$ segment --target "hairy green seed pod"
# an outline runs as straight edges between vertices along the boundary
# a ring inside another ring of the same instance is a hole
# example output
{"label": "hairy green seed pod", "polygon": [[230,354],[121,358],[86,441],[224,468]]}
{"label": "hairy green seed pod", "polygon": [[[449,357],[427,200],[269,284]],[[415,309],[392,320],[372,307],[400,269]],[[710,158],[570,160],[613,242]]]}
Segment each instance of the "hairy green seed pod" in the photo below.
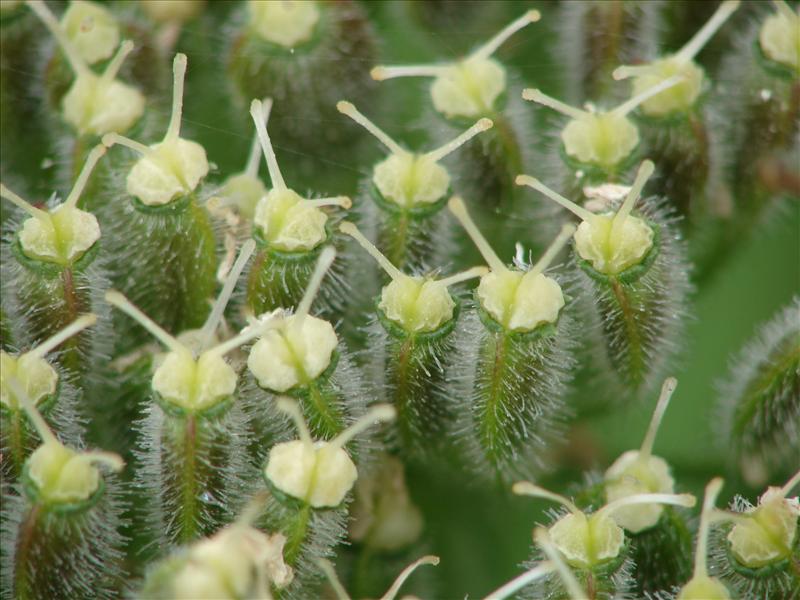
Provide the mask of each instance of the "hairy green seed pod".
{"label": "hairy green seed pod", "polygon": [[243,251],[208,320],[197,336],[182,342],[168,334],[118,292],[107,292],[106,300],[132,317],[170,350],[159,362],[152,379],[153,403],[139,423],[139,447],[136,453],[143,467],[136,473],[139,486],[148,490],[147,522],[162,545],[184,543],[211,533],[230,516],[231,502],[242,493],[248,473],[248,425],[246,415],[236,401],[237,374],[223,358],[225,354],[263,333],[265,324],[252,327],[233,338],[214,345],[213,335],[238,277],[255,247],[252,241]]}
{"label": "hairy green seed pod", "polygon": [[[109,250],[116,266],[113,284],[127,294],[163,327],[176,332],[199,327],[208,315],[208,301],[216,285],[216,243],[210,217],[200,202],[203,196],[200,184],[209,171],[205,150],[197,143],[180,137],[184,80],[187,63],[186,55],[177,54],[173,62],[173,99],[171,117],[166,134],[161,142],[147,146],[113,132],[102,137],[105,145],[120,144],[138,153],[140,157],[127,174],[124,212],[107,232],[113,245]],[[126,340],[136,340],[136,336],[126,335]],[[121,323],[119,331],[125,331]]]}
{"label": "hairy green seed pod", "polygon": [[167,413],[159,406],[152,406],[143,420],[136,425],[139,432],[139,448],[135,451],[142,466],[137,472],[137,487],[147,491],[148,505],[143,516],[156,540],[168,546],[185,543],[212,533],[231,518],[231,507],[241,495],[249,471],[246,451],[247,443],[247,421],[241,410],[234,405],[217,408],[221,414],[192,414],[180,415]]}
{"label": "hairy green seed pod", "polygon": [[583,291],[582,311],[588,323],[587,332],[593,359],[600,372],[613,376],[606,384],[619,392],[616,396],[629,394],[640,395],[653,388],[662,378],[681,340],[686,312],[686,299],[690,289],[686,251],[674,223],[674,218],[664,207],[664,203],[651,199],[645,200],[635,212],[631,212],[654,166],[649,160],[640,166],[635,182],[615,212],[603,209],[597,214],[576,205],[532,178],[521,176],[518,180],[520,184],[531,186],[571,211],[584,221],[575,233],[575,259],[580,271],[580,280]]}
{"label": "hairy green seed pod", "polygon": [[[2,196],[31,215],[18,226],[12,238],[4,241],[2,249],[2,278],[4,305],[14,325],[12,332],[16,340],[33,345],[53,337],[84,313],[94,312],[102,317],[107,314],[101,302],[102,294],[107,285],[105,261],[98,257],[100,244],[100,228],[95,215],[77,208],[77,204],[92,170],[105,152],[105,147],[96,146],[90,154],[80,176],[65,200],[57,205],[54,196],[51,208],[43,210],[35,207],[4,186],[0,186]],[[94,330],[84,331],[66,340],[58,356],[58,362],[73,378],[81,376],[82,380],[73,382],[88,390],[96,381],[100,358],[109,351],[111,338],[106,319],[100,335]]]}
{"label": "hairy green seed pod", "polygon": [[256,432],[256,444],[265,447],[285,436],[274,427],[284,421],[277,412],[276,400],[281,395],[287,395],[298,400],[312,435],[320,439],[330,439],[341,433],[357,414],[362,414],[366,406],[366,391],[359,372],[346,348],[339,340],[331,324],[308,314],[326,275],[334,264],[335,252],[332,247],[326,247],[321,254],[304,295],[293,315],[287,310],[275,317],[275,326],[264,334],[249,350],[248,371],[241,395],[244,404],[251,414],[251,425]]}
{"label": "hairy green seed pod", "polygon": [[712,564],[730,586],[737,598],[777,598],[796,599],[800,594],[800,498],[789,496],[800,482],[800,471],[782,487],[769,487],[759,499],[757,507],[738,495],[731,504],[732,513],[724,514],[730,522],[720,527],[713,541]]}
{"label": "hairy green seed pod", "polygon": [[733,359],[729,375],[719,386],[720,391],[718,405],[720,431],[732,461],[746,474],[752,466],[765,475],[777,475],[785,473],[796,467],[800,444],[800,297],[795,299],[759,328],[756,334]]}
{"label": "hairy green seed pod", "polygon": [[703,105],[704,96],[710,85],[704,71],[693,60],[714,34],[738,8],[738,0],[722,2],[707,23],[677,52],[664,56],[644,65],[618,67],[613,74],[615,79],[633,78],[632,90],[634,94],[675,77],[680,78],[678,83],[643,102],[639,108],[641,127],[646,156],[655,162],[664,177],[656,179],[657,193],[668,197],[678,213],[688,219],[687,224],[693,226],[703,222],[712,210],[714,186],[712,165],[718,158],[719,149],[714,147]]}
{"label": "hairy green seed pod", "polygon": [[21,480],[12,493],[4,494],[2,510],[2,563],[0,567],[2,597],[26,599],[43,598],[66,599],[80,597],[116,598],[122,586],[122,550],[125,540],[119,532],[124,505],[120,497],[121,490],[113,475],[101,475],[98,464],[118,472],[124,465],[118,456],[107,452],[75,450],[62,444],[54,435],[33,405],[23,384],[13,377],[11,385],[43,442],[26,460]]}
{"label": "hairy green seed pod", "polygon": [[[227,52],[227,73],[240,100],[239,107],[254,98],[272,97],[276,100],[274,128],[279,138],[294,145],[294,150],[312,157],[318,154],[320,145],[345,144],[353,139],[353,131],[336,118],[335,103],[342,95],[359,102],[369,102],[374,98],[375,87],[364,66],[374,64],[377,46],[373,31],[361,7],[356,2],[309,2],[297,4],[248,2],[233,18],[230,28],[230,46]],[[309,176],[319,166],[317,161],[297,166]]]}
{"label": "hairy green seed pod", "polygon": [[447,287],[485,273],[487,269],[479,267],[439,280],[433,277],[408,276],[391,263],[351,222],[340,225],[341,230],[352,237],[380,264],[392,281],[382,289],[380,298],[376,303],[376,317],[369,327],[368,340],[370,351],[368,370],[377,389],[382,391],[383,399],[397,410],[397,424],[391,434],[390,446],[409,455],[426,454],[435,446],[442,443],[455,415],[455,403],[446,381],[446,371],[454,355],[456,338],[453,334],[461,305],[447,292]]}
{"label": "hairy green seed pod", "polygon": [[[617,499],[607,503],[590,513],[581,511],[571,500],[543,489],[528,482],[517,482],[512,489],[517,494],[534,496],[557,502],[566,508],[567,512],[553,513],[553,522],[548,528],[548,536],[561,557],[573,571],[576,578],[590,599],[609,599],[627,595],[635,589],[633,577],[633,562],[630,557],[630,542],[623,529],[616,521],[620,512],[644,505],[662,504],[681,506],[694,506],[695,498],[688,494],[640,493]],[[566,598],[563,581],[552,575],[535,584],[536,597]],[[538,548],[529,567],[542,557]]]}
{"label": "hairy green seed pod", "polygon": [[563,71],[566,77],[567,94],[571,102],[578,103],[588,100],[595,101],[618,99],[618,91],[612,87],[611,71],[620,64],[630,63],[644,55],[652,54],[653,35],[659,17],[657,7],[654,3],[633,2],[628,0],[613,0],[601,3],[584,1],[569,2],[561,5],[557,23],[559,37],[557,54],[565,60]]}
{"label": "hairy green seed pod", "polygon": [[574,330],[560,285],[544,273],[575,231],[575,226],[566,225],[541,260],[534,265],[517,265],[513,268],[506,267],[471,220],[461,199],[454,196],[448,206],[479,248],[492,271],[482,276],[476,295],[476,308],[467,315],[457,330],[456,341],[459,357],[453,361],[448,379],[459,382],[464,387],[454,395],[469,400],[454,431],[469,433],[466,443],[467,460],[477,474],[493,478],[500,477],[511,478],[541,466],[541,450],[558,435],[565,408],[562,401],[574,362],[570,332]]}
{"label": "hairy green seed pod", "polygon": [[278,408],[293,420],[298,430],[300,439],[278,443],[271,448],[263,473],[270,494],[261,526],[268,531],[281,532],[287,539],[283,550],[285,562],[295,571],[294,582],[279,596],[289,598],[306,598],[321,576],[318,560],[330,556],[332,549],[345,535],[346,507],[350,491],[358,477],[358,470],[344,447],[366,429],[376,423],[393,419],[396,411],[388,405],[375,405],[353,424],[329,441],[313,440],[297,403],[287,398],[282,398],[277,401]]}

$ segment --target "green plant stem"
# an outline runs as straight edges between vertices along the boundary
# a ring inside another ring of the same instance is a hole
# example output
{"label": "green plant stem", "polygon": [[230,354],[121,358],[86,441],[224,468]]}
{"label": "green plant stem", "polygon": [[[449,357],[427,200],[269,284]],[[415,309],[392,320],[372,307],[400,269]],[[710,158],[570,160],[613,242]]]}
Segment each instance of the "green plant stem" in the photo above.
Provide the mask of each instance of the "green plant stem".
{"label": "green plant stem", "polygon": [[18,540],[14,566],[15,572],[15,591],[16,597],[20,600],[27,600],[34,597],[30,588],[28,577],[28,569],[30,558],[29,554],[33,545],[36,532],[38,525],[38,519],[43,507],[40,503],[36,503],[30,508],[20,529],[20,536]]}
{"label": "green plant stem", "polygon": [[184,439],[182,490],[181,525],[178,535],[179,540],[184,543],[194,539],[197,533],[197,516],[196,512],[197,496],[196,467],[196,422],[194,414],[186,417]]}
{"label": "green plant stem", "polygon": [[489,447],[495,447],[494,443],[498,430],[498,423],[496,417],[496,408],[500,400],[507,364],[507,353],[508,337],[504,331],[494,335],[494,357],[489,388],[489,393],[484,411],[484,417],[481,421],[481,426],[483,441]]}
{"label": "green plant stem", "polygon": [[296,562],[301,550],[307,534],[309,521],[311,516],[311,506],[305,502],[293,515],[285,530],[287,539],[284,551],[285,562],[292,567]]}
{"label": "green plant stem", "polygon": [[627,292],[622,284],[614,278],[611,283],[611,287],[618,306],[621,312],[628,343],[630,363],[630,373],[634,375],[637,386],[640,381],[645,369],[641,341],[637,322],[631,307]]}

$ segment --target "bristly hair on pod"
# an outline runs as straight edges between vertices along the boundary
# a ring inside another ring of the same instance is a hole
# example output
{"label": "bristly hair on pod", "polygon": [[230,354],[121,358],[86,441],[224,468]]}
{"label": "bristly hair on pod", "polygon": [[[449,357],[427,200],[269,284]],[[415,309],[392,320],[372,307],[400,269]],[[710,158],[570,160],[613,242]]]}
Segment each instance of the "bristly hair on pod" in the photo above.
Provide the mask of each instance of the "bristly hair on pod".
{"label": "bristly hair on pod", "polygon": [[38,411],[21,381],[12,376],[7,381],[43,442],[26,461],[22,481],[3,489],[0,573],[0,595],[4,598],[58,598],[95,597],[108,600],[118,597],[123,577],[123,550],[127,541],[120,532],[124,505],[121,484],[113,475],[124,467],[124,462],[113,453],[68,447],[57,438]]}
{"label": "bristly hair on pod", "polygon": [[470,217],[462,200],[455,196],[449,203],[449,208],[479,248],[491,270],[482,277],[473,301],[457,326],[455,337],[455,356],[451,359],[447,377],[454,389],[454,396],[462,399],[453,433],[463,447],[471,471],[480,478],[517,480],[521,476],[528,477],[545,467],[542,450],[561,437],[568,412],[562,400],[570,381],[574,360],[576,327],[560,283],[545,273],[575,231],[574,225],[567,224],[536,264],[507,267],[494,251]]}
{"label": "bristly hair on pod", "polygon": [[795,297],[791,302],[758,328],[757,332],[732,359],[729,373],[724,380],[718,381],[717,431],[731,460],[747,481],[761,486],[768,478],[785,474],[797,466],[797,458],[800,453],[800,297]]}
{"label": "bristly hair on pod", "polygon": [[518,184],[532,187],[575,214],[583,221],[575,235],[575,258],[580,270],[579,276],[583,292],[580,303],[582,315],[587,324],[585,346],[600,379],[609,393],[605,400],[638,397],[648,393],[661,381],[680,347],[687,314],[687,298],[691,288],[686,247],[676,226],[676,219],[661,198],[640,199],[641,192],[654,167],[651,161],[643,161],[635,181],[623,200],[609,211],[603,206],[597,214],[575,204],[531,177],[518,176]]}

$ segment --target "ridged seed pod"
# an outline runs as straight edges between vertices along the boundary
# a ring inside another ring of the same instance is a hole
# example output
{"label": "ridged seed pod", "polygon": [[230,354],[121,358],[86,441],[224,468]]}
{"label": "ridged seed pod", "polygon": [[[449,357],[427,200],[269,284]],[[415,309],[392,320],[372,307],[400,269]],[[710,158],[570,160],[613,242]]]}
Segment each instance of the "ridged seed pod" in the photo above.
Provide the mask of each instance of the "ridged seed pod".
{"label": "ridged seed pod", "polygon": [[453,396],[446,375],[449,366],[455,355],[455,329],[461,306],[448,293],[447,287],[481,275],[487,271],[484,267],[477,267],[443,279],[407,275],[398,269],[348,221],[341,225],[341,230],[352,237],[375,259],[391,278],[391,282],[383,288],[376,309],[376,317],[369,327],[369,370],[384,401],[392,405],[397,412],[396,426],[390,435],[390,448],[407,456],[432,455],[433,448],[447,448],[446,433],[455,421],[457,400]]}
{"label": "ridged seed pod", "polygon": [[646,393],[659,382],[675,353],[683,332],[686,298],[690,289],[686,253],[669,215],[659,203],[648,199],[634,215],[632,210],[655,166],[646,160],[640,167],[635,181],[616,211],[601,206],[598,214],[581,207],[554,192],[533,178],[520,176],[518,183],[533,187],[572,212],[583,221],[575,233],[575,259],[580,270],[584,294],[582,306],[593,358],[600,372],[612,375],[606,384],[617,391],[616,397],[636,397]]}
{"label": "ridged seed pod", "polygon": [[462,200],[454,196],[448,206],[478,247],[491,270],[482,277],[476,292],[476,307],[463,317],[464,324],[457,329],[458,359],[452,362],[449,380],[460,381],[463,388],[455,395],[467,399],[454,433],[466,437],[465,459],[477,476],[510,478],[529,473],[542,466],[540,458],[543,448],[557,437],[566,411],[562,401],[574,362],[570,339],[573,328],[565,309],[566,300],[559,284],[544,273],[574,233],[574,225],[565,225],[561,233],[535,265],[508,268],[497,255],[471,219]]}

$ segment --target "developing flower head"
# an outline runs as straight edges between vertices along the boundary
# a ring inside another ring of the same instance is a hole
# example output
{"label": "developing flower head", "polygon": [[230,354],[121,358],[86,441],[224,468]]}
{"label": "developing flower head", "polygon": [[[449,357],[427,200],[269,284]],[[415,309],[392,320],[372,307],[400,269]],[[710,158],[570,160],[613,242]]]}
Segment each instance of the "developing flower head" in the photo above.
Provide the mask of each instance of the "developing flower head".
{"label": "developing flower head", "polygon": [[[260,512],[257,502],[263,502],[263,495],[258,495],[256,499],[234,523],[222,529],[212,536],[194,543],[186,549],[176,570],[168,574],[168,596],[180,600],[191,600],[206,599],[211,600],[249,598],[268,599],[272,597],[269,590],[270,583],[279,589],[285,587],[293,580],[294,572],[284,561],[283,554],[286,538],[283,534],[268,535],[253,527],[252,522]],[[153,579],[162,575],[157,571]]]}
{"label": "developing flower head", "polygon": [[170,350],[156,370],[152,379],[152,387],[164,401],[178,408],[192,412],[205,410],[215,406],[233,394],[236,386],[237,376],[234,370],[223,358],[226,353],[263,334],[273,323],[269,320],[246,330],[231,339],[211,347],[212,339],[237,280],[256,244],[251,240],[245,244],[227,279],[226,283],[198,337],[200,341],[195,348],[190,348],[164,330],[132,304],[120,292],[112,291],[106,292],[106,301],[118,308],[134,319]]}
{"label": "developing flower head", "polygon": [[48,28],[56,39],[65,55],[75,76],[75,80],[62,101],[64,119],[80,134],[102,135],[111,132],[124,132],[134,125],[144,112],[145,98],[138,90],[117,80],[116,77],[123,62],[133,48],[133,43],[127,40],[122,43],[117,53],[100,76],[96,75],[87,64],[108,56],[117,44],[118,33],[113,35],[113,27],[104,21],[105,9],[85,2],[73,2],[64,17],[65,26],[72,26],[74,19],[78,19],[77,27],[80,32],[89,12],[89,20],[94,23],[93,27],[72,39],[41,0],[28,0],[28,5]]}
{"label": "developing flower head", "polygon": [[119,43],[119,27],[113,15],[104,7],[95,3],[82,0],[72,0],[63,15],[60,23],[66,35],[84,61],[90,65],[110,57]]}
{"label": "developing flower head", "polygon": [[258,203],[255,210],[254,224],[259,228],[264,239],[271,247],[281,251],[291,252],[312,250],[324,241],[327,236],[325,226],[328,217],[320,208],[326,206],[337,206],[350,209],[351,200],[345,196],[331,197],[311,200],[302,197],[286,185],[278,165],[274,150],[265,123],[264,108],[261,100],[252,100],[250,112],[255,124],[270,176],[272,188]]}
{"label": "developing flower head", "polygon": [[139,153],[141,157],[133,166],[126,179],[126,191],[147,206],[159,206],[167,204],[177,198],[194,192],[201,180],[207,175],[209,168],[204,148],[198,143],[180,137],[180,130],[183,102],[184,80],[187,64],[186,55],[178,53],[173,60],[173,96],[171,116],[167,131],[162,141],[148,146],[117,134],[109,134],[102,139],[106,145],[121,144]]}
{"label": "developing flower head", "polygon": [[391,67],[377,66],[371,72],[372,77],[379,81],[399,77],[435,77],[430,91],[434,107],[448,118],[459,117],[473,118],[496,111],[495,103],[506,87],[506,73],[504,67],[490,56],[512,35],[530,23],[538,21],[541,16],[537,10],[530,10],[514,21],[486,43],[466,57],[458,61],[443,65],[395,66]]}
{"label": "developing flower head", "polygon": [[493,127],[492,121],[484,117],[454,140],[435,150],[425,153],[413,153],[404,149],[357,110],[353,104],[340,100],[336,108],[362,126],[381,142],[390,152],[389,157],[377,164],[373,170],[373,182],[383,197],[403,208],[408,209],[435,203],[445,195],[450,185],[450,177],[445,168],[440,165],[439,161],[457,149],[479,133]]}
{"label": "developing flower head", "polygon": [[70,193],[65,201],[49,211],[36,208],[0,183],[0,195],[25,211],[30,215],[18,233],[18,238],[23,254],[32,259],[64,266],[71,266],[81,258],[100,238],[100,228],[96,217],[90,213],[77,208],[77,203],[96,164],[106,151],[105,146],[99,145],[92,149]]}
{"label": "developing flower head", "polygon": [[548,528],[548,534],[553,544],[564,557],[567,563],[574,568],[591,570],[600,565],[616,559],[620,554],[624,545],[625,538],[623,529],[616,523],[613,517],[615,512],[625,507],[642,504],[660,503],[692,507],[695,503],[694,497],[687,494],[637,494],[618,499],[605,505],[591,514],[583,513],[575,504],[565,497],[548,491],[529,482],[518,482],[511,488],[515,494],[535,496],[558,502],[570,511]]}
{"label": "developing flower head", "polygon": [[710,577],[707,571],[707,551],[708,537],[711,523],[714,517],[714,508],[717,497],[723,485],[723,479],[715,478],[706,486],[696,551],[693,578],[681,588],[676,600],[723,600],[731,598],[730,594],[725,586],[719,579]]}
{"label": "developing flower head", "polygon": [[352,223],[344,222],[339,226],[342,232],[354,238],[378,263],[391,278],[391,282],[382,288],[381,297],[378,307],[389,320],[403,328],[408,333],[422,333],[435,331],[453,318],[455,303],[448,292],[447,287],[474,277],[480,276],[487,272],[486,267],[476,267],[450,277],[438,280],[431,277],[408,276],[395,267]]}
{"label": "developing flower head", "polygon": [[[667,378],[664,383],[646,435],[639,450],[626,451],[609,467],[604,476],[606,499],[609,502],[632,495],[646,493],[663,493],[670,494],[674,492],[674,481],[670,473],[670,467],[664,459],[652,455],[652,448],[662,419],[677,384],[675,378]],[[660,518],[664,507],[658,504],[647,505],[642,504],[619,509],[614,515],[616,523],[633,533],[639,533],[654,526]]]}
{"label": "developing flower head", "polygon": [[[411,574],[421,565],[430,565],[437,566],[440,561],[439,557],[431,555],[421,557],[403,570],[380,600],[394,600],[402,586]],[[321,569],[327,577],[336,596],[337,600],[351,600],[351,598],[340,582],[331,563],[324,559],[318,561]],[[406,595],[407,600],[412,597]]]}
{"label": "developing flower head", "polygon": [[39,501],[49,504],[72,504],[84,502],[90,499],[100,486],[100,473],[96,465],[104,465],[115,471],[120,471],[125,464],[117,454],[95,451],[76,451],[64,445],[57,439],[35,407],[20,382],[13,375],[8,377],[7,384],[27,414],[43,442],[31,455],[25,463],[25,473]]}
{"label": "developing flower head", "polygon": [[606,170],[613,170],[625,162],[632,154],[637,147],[640,139],[638,129],[628,117],[629,113],[648,99],[679,83],[681,77],[671,77],[648,88],[635,93],[633,97],[620,105],[607,111],[583,110],[568,105],[544,94],[538,89],[524,89],[523,98],[549,107],[571,118],[560,134],[566,154],[579,162],[599,167]]}
{"label": "developing flower head", "polygon": [[778,11],[766,18],[759,31],[759,44],[763,53],[767,58],[792,69],[796,74],[800,74],[800,15],[791,9],[789,5],[782,0],[774,0]]}
{"label": "developing flower head", "polygon": [[477,295],[482,308],[496,321],[509,330],[518,331],[531,331],[542,324],[555,323],[565,303],[562,291],[558,283],[553,279],[543,274],[575,231],[574,225],[565,225],[561,232],[538,262],[529,271],[513,270],[506,267],[477,228],[468,213],[462,199],[456,196],[450,199],[448,206],[453,215],[457,218],[480,251],[490,268],[489,272],[482,276],[477,291]]}
{"label": "developing flower head", "polygon": [[248,358],[248,367],[257,379],[260,386],[276,392],[284,392],[298,385],[305,385],[320,376],[330,365],[332,356],[338,344],[338,339],[332,325],[325,320],[307,315],[324,276],[335,258],[335,250],[331,247],[326,247],[321,253],[315,270],[310,279],[305,293],[294,314],[277,319],[274,328],[269,330],[253,345]]}
{"label": "developing flower head", "polygon": [[395,457],[385,453],[376,467],[371,469],[367,476],[359,478],[355,487],[355,500],[351,507],[350,540],[364,544],[373,550],[395,552],[409,546],[418,540],[422,532],[424,525],[422,514],[411,498],[406,482],[403,463]]}
{"label": "developing flower head", "polygon": [[612,76],[618,80],[633,77],[633,94],[638,95],[669,79],[677,76],[681,79],[678,84],[651,97],[640,105],[644,114],[655,117],[660,117],[675,113],[684,113],[692,109],[703,90],[704,72],[693,60],[697,54],[740,5],[738,0],[725,0],[720,6],[708,22],[676,53],[644,65],[617,67]]}
{"label": "developing flower head", "polygon": [[800,497],[787,497],[794,487],[800,484],[800,470],[782,487],[769,487],[759,500],[758,506],[751,508],[746,514],[736,516],[734,525],[727,537],[732,553],[741,564],[751,568],[759,568],[791,557],[798,533],[798,519],[800,515]]}
{"label": "developing flower head", "polygon": [[96,323],[97,317],[93,314],[87,314],[80,317],[51,337],[29,351],[18,356],[13,356],[0,349],[0,402],[5,407],[16,411],[22,404],[21,399],[17,397],[10,382],[13,378],[33,406],[38,405],[43,400],[56,392],[58,375],[51,365],[44,359],[45,355],[56,348],[68,339]]}
{"label": "developing flower head", "polygon": [[561,196],[533,177],[521,175],[516,178],[517,185],[526,185],[535,189],[569,210],[583,221],[578,227],[574,235],[576,249],[580,257],[589,262],[597,271],[609,275],[616,275],[633,266],[640,264],[653,245],[654,231],[643,219],[629,215],[654,167],[651,161],[645,160],[640,167],[633,185],[624,201],[616,213],[595,214]]}
{"label": "developing flower head", "polygon": [[300,436],[298,440],[276,444],[270,451],[265,473],[267,480],[280,491],[315,508],[332,508],[340,505],[357,479],[357,468],[343,447],[351,440],[373,424],[393,420],[396,414],[394,408],[387,404],[376,405],[354,423],[330,441],[313,441],[296,402],[287,398],[278,398],[277,403],[278,408],[289,415],[295,422]]}
{"label": "developing flower head", "polygon": [[288,48],[307,42],[313,37],[316,25],[319,20],[320,12],[316,2],[312,1],[293,0],[276,2],[259,0],[249,0],[248,5],[250,28],[266,41]]}

